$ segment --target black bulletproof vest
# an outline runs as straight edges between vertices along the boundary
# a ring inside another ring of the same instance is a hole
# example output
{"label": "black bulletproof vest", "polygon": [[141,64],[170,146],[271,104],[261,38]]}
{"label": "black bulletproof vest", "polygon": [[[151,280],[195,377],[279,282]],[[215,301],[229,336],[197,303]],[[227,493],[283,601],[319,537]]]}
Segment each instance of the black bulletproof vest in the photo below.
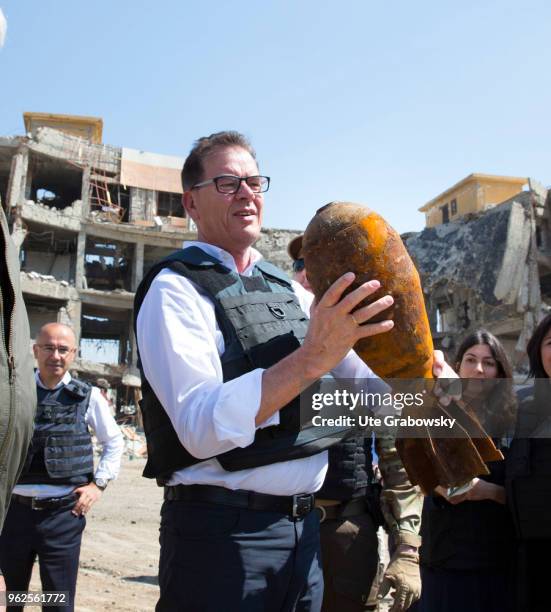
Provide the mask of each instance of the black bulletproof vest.
{"label": "black bulletproof vest", "polygon": [[37,386],[38,405],[35,420],[35,429],[21,476],[18,484],[61,484],[80,485],[91,481],[93,477],[93,452],[91,436],[85,421],[85,415],[88,407],[92,386],[81,381],[71,380],[68,384],[54,390],[47,389]]}
{"label": "black bulletproof vest", "polygon": [[516,432],[507,461],[507,495],[518,536],[522,539],[551,539],[551,439],[547,437],[532,437],[551,419],[551,392],[549,379],[536,380],[535,387],[518,391],[518,407]]}
{"label": "black bulletproof vest", "polygon": [[[162,269],[168,268],[186,277],[202,289],[214,304],[217,321],[224,338],[225,350],[221,358],[224,382],[258,368],[268,368],[301,346],[309,321],[301,309],[287,276],[276,267],[264,261],[256,263],[251,277],[244,277],[230,270],[195,246],[176,252],[153,267],[142,281],[136,293],[134,308],[135,326],[141,304],[155,277]],[[297,397],[279,411],[280,424],[257,430],[253,443],[245,448],[237,448],[216,456],[224,470],[235,471],[313,455],[326,449],[348,433],[349,429],[343,428],[340,438],[334,428],[310,427],[300,422],[299,398]],[[204,460],[192,456],[181,444],[169,418],[147,380],[139,359],[143,397],[141,405],[148,450],[148,459],[143,476],[159,479],[160,483],[166,481],[173,472]]]}
{"label": "black bulletproof vest", "polygon": [[316,495],[321,499],[349,500],[356,497],[360,497],[365,495],[368,487],[373,483],[372,458],[372,439],[370,435],[359,435],[349,437],[329,448],[329,468],[322,488]]}
{"label": "black bulletproof vest", "polygon": [[[504,568],[510,564],[514,549],[514,530],[510,513],[506,506],[490,500],[474,501],[465,501],[456,505],[452,505],[439,495],[431,494],[424,499],[421,527],[422,544],[420,554],[422,564],[434,568],[462,570],[491,569]],[[490,474],[480,478],[503,486],[505,483],[505,461],[488,462]],[[498,445],[506,457],[509,450]]]}

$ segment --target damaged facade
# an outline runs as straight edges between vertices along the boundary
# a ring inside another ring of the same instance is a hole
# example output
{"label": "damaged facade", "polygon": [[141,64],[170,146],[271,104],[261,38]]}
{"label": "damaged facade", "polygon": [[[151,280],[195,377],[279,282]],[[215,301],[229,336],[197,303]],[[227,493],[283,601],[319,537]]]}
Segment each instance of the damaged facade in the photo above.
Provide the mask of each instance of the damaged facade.
{"label": "damaged facade", "polygon": [[[79,352],[72,369],[79,377],[95,382],[98,377],[106,378],[115,390],[118,409],[132,412],[139,394],[136,345],[132,327],[133,294],[144,275],[155,262],[181,247],[183,240],[197,238],[193,222],[185,216],[181,201],[180,172],[184,159],[101,144],[101,119],[25,113],[26,137],[0,137],[0,197],[11,227],[12,237],[20,253],[22,286],[33,339],[43,323],[54,321],[68,324],[75,330]],[[265,230],[257,246],[272,261],[289,269],[286,245],[298,232]]]}
{"label": "damaged facade", "polygon": [[430,227],[417,234],[403,235],[404,241],[420,272],[435,345],[453,358],[463,336],[484,326],[502,341],[517,369],[523,370],[526,344],[539,320],[551,307],[551,234],[550,230],[551,198],[546,188],[530,179],[528,189],[487,210],[464,216],[455,221]]}

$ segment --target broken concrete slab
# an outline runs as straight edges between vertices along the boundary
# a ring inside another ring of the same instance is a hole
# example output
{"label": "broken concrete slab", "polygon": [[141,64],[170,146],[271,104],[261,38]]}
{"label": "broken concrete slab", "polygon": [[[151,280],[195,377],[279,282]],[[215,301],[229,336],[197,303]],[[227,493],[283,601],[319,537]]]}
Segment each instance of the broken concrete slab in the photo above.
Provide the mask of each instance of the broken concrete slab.
{"label": "broken concrete slab", "polygon": [[510,356],[519,361],[525,350],[525,344],[541,314],[540,270],[537,264],[541,254],[537,245],[538,222],[534,211],[536,194],[528,190],[484,212],[466,216],[456,221],[426,229],[417,234],[405,236],[405,243],[420,272],[433,335],[437,345],[453,353],[461,339],[469,332],[484,327],[497,334],[510,350]]}

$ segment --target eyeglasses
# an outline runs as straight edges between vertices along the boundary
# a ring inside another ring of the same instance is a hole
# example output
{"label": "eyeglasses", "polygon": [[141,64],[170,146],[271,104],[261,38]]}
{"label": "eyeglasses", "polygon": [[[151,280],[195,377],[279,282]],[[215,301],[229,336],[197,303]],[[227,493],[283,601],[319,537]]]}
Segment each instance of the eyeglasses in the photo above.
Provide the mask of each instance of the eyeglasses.
{"label": "eyeglasses", "polygon": [[293,271],[297,273],[302,271],[305,267],[304,260],[305,259],[301,258],[296,260],[293,263]]}
{"label": "eyeglasses", "polygon": [[241,182],[245,182],[254,193],[261,193],[265,192],[269,189],[270,181],[270,177],[257,175],[245,177],[239,177],[231,175],[222,175],[196,184],[191,188],[194,189],[206,186],[210,184],[214,184],[217,191],[223,194],[236,194],[241,185]]}
{"label": "eyeglasses", "polygon": [[74,348],[70,348],[66,346],[42,345],[37,345],[40,349],[49,354],[53,354],[57,351],[59,355],[63,357],[67,355],[75,350]]}

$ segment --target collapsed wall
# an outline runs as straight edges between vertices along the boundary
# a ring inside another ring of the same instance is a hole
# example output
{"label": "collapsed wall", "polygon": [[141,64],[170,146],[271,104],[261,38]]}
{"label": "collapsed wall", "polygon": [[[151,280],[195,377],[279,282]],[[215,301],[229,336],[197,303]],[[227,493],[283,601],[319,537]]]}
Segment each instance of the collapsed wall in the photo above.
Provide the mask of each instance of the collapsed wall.
{"label": "collapsed wall", "polygon": [[420,272],[427,308],[436,345],[453,355],[463,337],[478,328],[486,328],[500,338],[513,360],[519,364],[525,354],[526,343],[546,307],[550,292],[542,289],[542,281],[551,271],[543,262],[547,256],[549,207],[546,190],[538,190],[534,187],[482,213],[467,216],[456,221],[428,228],[417,234],[404,236],[406,245]]}

